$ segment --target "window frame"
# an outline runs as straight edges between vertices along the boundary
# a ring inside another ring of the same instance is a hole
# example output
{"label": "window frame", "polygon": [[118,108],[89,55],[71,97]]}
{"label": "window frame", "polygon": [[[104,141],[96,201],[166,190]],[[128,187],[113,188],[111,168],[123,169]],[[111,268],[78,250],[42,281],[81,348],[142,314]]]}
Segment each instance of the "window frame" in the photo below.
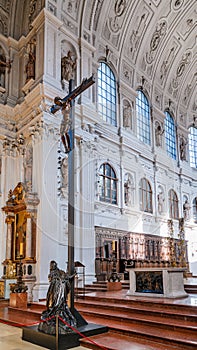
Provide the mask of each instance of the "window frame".
{"label": "window frame", "polygon": [[192,215],[194,223],[197,223],[197,197],[195,197],[192,202]]}
{"label": "window frame", "polygon": [[150,183],[146,178],[142,178],[140,181],[139,186],[139,191],[140,209],[141,211],[153,214],[153,204],[152,199],[153,201],[152,194],[153,196],[152,188]]}
{"label": "window frame", "polygon": [[168,194],[169,210],[169,217],[172,219],[178,220],[179,218],[179,204],[178,197],[176,193],[173,189],[170,189]]}
{"label": "window frame", "polygon": [[177,158],[177,147],[176,134],[176,130],[174,118],[172,116],[169,112],[170,111],[165,111],[165,137],[166,151],[167,153],[172,159],[176,160]]}
{"label": "window frame", "polygon": [[[190,166],[193,168],[197,169],[197,128],[193,126],[192,125],[189,129],[188,139],[189,143],[189,154]],[[192,131],[194,132],[191,132]]]}
{"label": "window frame", "polygon": [[106,63],[102,61],[101,60],[97,73],[98,103],[98,112],[101,114],[104,121],[116,127],[117,125],[117,113],[116,109],[117,95],[117,89],[116,78],[114,73],[110,66]]}
{"label": "window frame", "polygon": [[143,142],[148,145],[151,145],[151,121],[150,108],[150,104],[144,92],[140,89],[138,90],[137,91],[138,95],[136,98],[136,109],[137,129],[137,137]]}
{"label": "window frame", "polygon": [[108,162],[106,162],[102,164],[101,165],[99,169],[99,181],[100,185],[99,194],[99,199],[102,203],[103,202],[116,205],[118,204],[117,197],[117,187],[118,181],[115,170],[113,168]]}

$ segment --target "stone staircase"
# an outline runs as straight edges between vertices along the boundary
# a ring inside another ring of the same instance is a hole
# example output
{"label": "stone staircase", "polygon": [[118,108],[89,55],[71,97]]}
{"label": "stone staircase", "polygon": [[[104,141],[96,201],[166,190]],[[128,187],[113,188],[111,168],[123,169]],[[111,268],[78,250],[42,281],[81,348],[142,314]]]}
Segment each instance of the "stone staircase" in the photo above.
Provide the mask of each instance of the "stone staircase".
{"label": "stone staircase", "polygon": [[[94,282],[91,284],[86,284],[84,289],[78,289],[77,294],[81,295],[83,294],[87,294],[89,293],[98,291],[105,292],[107,291],[107,281],[97,281],[99,282]],[[197,294],[197,277],[196,279],[196,283],[190,284],[192,283],[186,282],[184,283],[184,287],[185,291],[189,294]],[[122,289],[129,290],[129,281],[123,280],[122,282],[121,280],[122,288]]]}
{"label": "stone staircase", "polygon": [[[110,350],[126,350],[139,349],[150,350],[166,349],[193,350],[197,348],[197,305],[193,307],[189,305],[178,305],[168,302],[150,300],[146,301],[140,298],[126,299],[118,299],[108,298],[104,296],[96,297],[90,295],[86,295],[85,299],[79,300],[74,305],[80,313],[88,322],[92,322],[108,326],[109,332],[105,334],[92,337],[90,338],[99,345],[92,344],[86,340],[81,340],[81,344],[85,347],[98,350],[102,348]],[[141,343],[141,349],[139,346]]]}

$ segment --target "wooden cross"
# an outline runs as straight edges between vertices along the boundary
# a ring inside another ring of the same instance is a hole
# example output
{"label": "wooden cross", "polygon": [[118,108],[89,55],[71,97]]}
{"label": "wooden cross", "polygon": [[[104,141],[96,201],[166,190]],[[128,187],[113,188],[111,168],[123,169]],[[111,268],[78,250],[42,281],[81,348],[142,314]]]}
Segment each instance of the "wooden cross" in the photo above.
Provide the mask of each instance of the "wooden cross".
{"label": "wooden cross", "polygon": [[[60,130],[61,139],[63,143],[65,148],[65,152],[68,153],[68,272],[71,277],[75,273],[74,258],[74,197],[74,175],[75,171],[74,162],[74,153],[75,119],[74,106],[75,98],[88,88],[95,83],[95,76],[93,75],[88,79],[84,79],[80,85],[74,89],[74,82],[72,78],[69,82],[69,94],[62,99],[59,97],[55,97],[54,102],[55,104],[51,107],[51,111],[53,114],[61,109],[63,114],[63,118],[61,123]],[[71,311],[74,311],[74,278],[71,281],[71,289],[70,293],[69,304]]]}

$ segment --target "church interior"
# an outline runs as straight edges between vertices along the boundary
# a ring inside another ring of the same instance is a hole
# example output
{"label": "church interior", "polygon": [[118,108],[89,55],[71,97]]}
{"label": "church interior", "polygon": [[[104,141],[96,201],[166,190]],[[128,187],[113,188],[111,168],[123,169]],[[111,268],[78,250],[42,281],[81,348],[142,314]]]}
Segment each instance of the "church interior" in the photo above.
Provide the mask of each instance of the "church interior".
{"label": "church interior", "polygon": [[[94,344],[83,339],[80,348],[119,350],[132,350],[197,349],[197,130],[197,0],[12,0],[0,0],[0,240],[0,321],[21,327],[38,321],[43,310],[49,287],[49,269],[53,261],[61,276],[65,270],[72,276],[70,300],[88,321],[109,327],[107,334],[96,335]],[[43,343],[36,343],[38,348],[44,348]],[[22,313],[28,304],[27,316]],[[26,297],[18,300],[19,293]],[[30,342],[25,348],[30,349]]]}

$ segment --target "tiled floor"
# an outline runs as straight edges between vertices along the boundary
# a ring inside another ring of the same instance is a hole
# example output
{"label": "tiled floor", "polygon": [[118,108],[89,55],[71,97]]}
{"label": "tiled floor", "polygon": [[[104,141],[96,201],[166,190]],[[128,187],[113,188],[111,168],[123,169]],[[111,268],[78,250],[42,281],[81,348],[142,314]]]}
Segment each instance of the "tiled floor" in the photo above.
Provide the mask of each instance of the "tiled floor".
{"label": "tiled floor", "polygon": [[[38,350],[45,349],[45,348],[38,346],[22,340],[21,335],[22,337],[22,330],[19,328],[0,323],[0,349],[3,350]],[[83,350],[86,348],[79,346],[81,347],[72,348],[72,350]]]}

